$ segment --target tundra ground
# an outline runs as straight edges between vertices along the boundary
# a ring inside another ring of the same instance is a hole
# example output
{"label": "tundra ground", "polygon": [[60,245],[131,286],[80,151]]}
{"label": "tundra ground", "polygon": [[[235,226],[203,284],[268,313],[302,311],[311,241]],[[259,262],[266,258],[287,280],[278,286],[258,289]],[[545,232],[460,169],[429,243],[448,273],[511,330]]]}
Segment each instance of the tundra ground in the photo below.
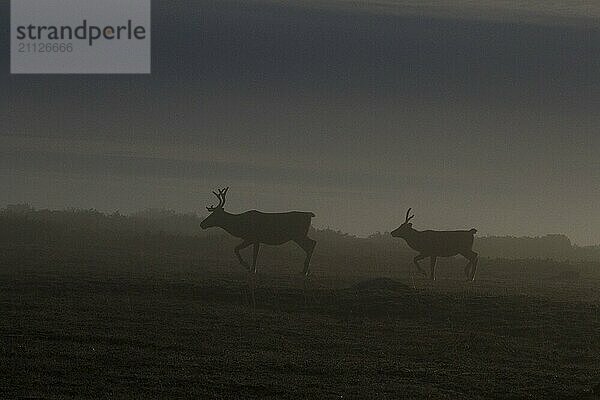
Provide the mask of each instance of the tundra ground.
{"label": "tundra ground", "polygon": [[420,398],[437,399],[544,398],[593,398],[593,387],[600,382],[600,323],[598,282],[578,276],[524,282],[493,277],[482,270],[479,282],[465,284],[450,273],[434,284],[417,277],[414,290],[408,275],[384,278],[314,276],[306,283],[297,275],[269,271],[261,274],[252,283],[243,272],[189,270],[185,273],[140,273],[98,269],[60,268],[35,269],[3,265],[0,282],[0,398],[124,398]]}

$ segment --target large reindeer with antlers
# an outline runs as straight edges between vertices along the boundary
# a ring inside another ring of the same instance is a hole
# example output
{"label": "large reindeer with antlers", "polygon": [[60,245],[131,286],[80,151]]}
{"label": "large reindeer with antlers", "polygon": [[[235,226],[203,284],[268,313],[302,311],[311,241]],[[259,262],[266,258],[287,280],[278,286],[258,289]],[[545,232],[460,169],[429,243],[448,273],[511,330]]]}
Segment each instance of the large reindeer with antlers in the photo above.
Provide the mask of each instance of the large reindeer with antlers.
{"label": "large reindeer with antlers", "polygon": [[435,231],[431,230],[419,231],[412,228],[412,223],[409,222],[415,215],[409,216],[412,209],[410,207],[406,214],[405,223],[390,233],[394,237],[399,237],[404,239],[411,248],[419,252],[413,261],[418,270],[425,275],[427,274],[420,268],[418,261],[430,257],[431,265],[431,279],[436,280],[435,272],[437,257],[450,257],[460,254],[469,260],[464,272],[471,281],[475,279],[475,274],[478,261],[478,254],[472,250],[476,229],[472,229],[468,231]]}
{"label": "large reindeer with antlers", "polygon": [[[238,214],[232,214],[225,211],[224,207],[226,200],[226,195],[229,187],[212,193],[218,198],[219,202],[217,206],[210,206],[206,208],[211,214],[201,222],[201,228],[220,227],[233,236],[243,239],[242,243],[235,247],[234,251],[241,265],[250,271],[256,273],[256,265],[260,244],[280,245],[293,240],[298,245],[306,252],[303,274],[309,276],[309,265],[316,242],[307,236],[311,222],[311,218],[316,216],[312,213],[295,211],[282,213],[265,213],[253,210]],[[240,250],[248,247],[253,244],[253,260],[251,268],[241,256]]]}

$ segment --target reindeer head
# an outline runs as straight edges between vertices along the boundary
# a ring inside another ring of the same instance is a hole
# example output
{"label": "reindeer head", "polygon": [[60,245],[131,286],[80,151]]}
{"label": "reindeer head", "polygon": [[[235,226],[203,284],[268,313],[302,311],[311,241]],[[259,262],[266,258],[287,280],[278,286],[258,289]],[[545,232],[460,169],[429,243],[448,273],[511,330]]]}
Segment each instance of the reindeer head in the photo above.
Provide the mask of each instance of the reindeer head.
{"label": "reindeer head", "polygon": [[401,237],[401,238],[405,237],[405,235],[413,230],[412,225],[413,224],[409,222],[413,217],[414,219],[414,215],[410,216],[409,216],[412,209],[413,208],[409,208],[406,214],[405,222],[399,227],[390,233],[394,237]]}
{"label": "reindeer head", "polygon": [[217,192],[213,191],[213,194],[218,198],[219,202],[217,206],[210,206],[206,207],[211,214],[201,222],[200,226],[203,230],[212,227],[219,226],[223,216],[225,215],[224,207],[226,199],[226,194],[229,188],[229,187],[222,189]]}

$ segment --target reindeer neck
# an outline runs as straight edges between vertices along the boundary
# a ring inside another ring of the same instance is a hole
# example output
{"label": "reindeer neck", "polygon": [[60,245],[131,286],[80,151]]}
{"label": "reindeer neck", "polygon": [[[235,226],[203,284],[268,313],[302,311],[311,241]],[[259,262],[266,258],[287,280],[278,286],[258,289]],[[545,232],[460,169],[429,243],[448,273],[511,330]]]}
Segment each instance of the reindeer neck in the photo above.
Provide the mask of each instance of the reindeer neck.
{"label": "reindeer neck", "polygon": [[413,228],[411,228],[404,234],[404,238],[410,247],[417,250],[417,249],[419,242],[419,235],[421,232]]}
{"label": "reindeer neck", "polygon": [[243,224],[240,224],[240,214],[232,214],[224,211],[221,222],[219,226],[233,236],[238,237],[243,237],[245,232],[243,232]]}

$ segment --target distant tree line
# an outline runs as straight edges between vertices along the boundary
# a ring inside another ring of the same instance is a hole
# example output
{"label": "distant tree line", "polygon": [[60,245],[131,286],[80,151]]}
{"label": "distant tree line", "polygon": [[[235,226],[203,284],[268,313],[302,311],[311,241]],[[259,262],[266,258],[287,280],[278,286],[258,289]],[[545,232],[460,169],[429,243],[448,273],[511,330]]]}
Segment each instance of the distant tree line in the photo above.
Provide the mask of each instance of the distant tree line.
{"label": "distant tree line", "polygon": [[[50,210],[36,210],[26,204],[8,206],[0,211],[0,246],[5,249],[15,247],[52,250],[52,252],[79,253],[96,249],[103,249],[115,253],[121,252],[139,254],[177,254],[184,256],[203,258],[231,257],[231,248],[238,242],[219,229],[203,231],[200,226],[203,217],[193,213],[180,214],[170,210],[150,209],[128,215],[117,212],[103,213],[93,209],[87,210],[76,209],[56,211]],[[600,246],[581,247],[573,245],[566,235],[555,234],[538,237],[520,237],[504,236],[476,237],[475,248],[483,257],[509,259],[541,259],[595,261],[600,261]],[[387,263],[399,258],[408,259],[414,252],[407,247],[404,241],[392,238],[388,233],[377,233],[365,238],[360,238],[330,229],[318,229],[311,232],[311,237],[318,241],[318,252],[321,258],[331,257],[345,265],[352,265],[369,259]],[[284,247],[281,251],[290,253],[293,249]]]}

